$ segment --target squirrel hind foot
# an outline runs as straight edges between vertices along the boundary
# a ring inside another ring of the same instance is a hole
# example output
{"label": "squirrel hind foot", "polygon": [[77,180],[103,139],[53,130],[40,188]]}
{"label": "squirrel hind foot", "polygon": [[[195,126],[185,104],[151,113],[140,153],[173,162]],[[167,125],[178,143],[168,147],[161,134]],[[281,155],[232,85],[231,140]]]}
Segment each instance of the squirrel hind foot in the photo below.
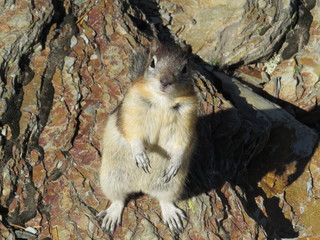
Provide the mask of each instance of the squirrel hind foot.
{"label": "squirrel hind foot", "polygon": [[186,215],[180,208],[176,207],[173,203],[169,202],[160,202],[161,209],[163,218],[163,220],[169,227],[172,231],[179,233],[183,231],[184,230],[183,221],[185,218],[186,220]]}
{"label": "squirrel hind foot", "polygon": [[113,234],[117,226],[120,225],[122,212],[124,207],[124,203],[121,201],[116,201],[112,203],[109,208],[100,212],[97,216],[97,218],[102,219],[102,222],[101,227],[104,232],[108,234]]}

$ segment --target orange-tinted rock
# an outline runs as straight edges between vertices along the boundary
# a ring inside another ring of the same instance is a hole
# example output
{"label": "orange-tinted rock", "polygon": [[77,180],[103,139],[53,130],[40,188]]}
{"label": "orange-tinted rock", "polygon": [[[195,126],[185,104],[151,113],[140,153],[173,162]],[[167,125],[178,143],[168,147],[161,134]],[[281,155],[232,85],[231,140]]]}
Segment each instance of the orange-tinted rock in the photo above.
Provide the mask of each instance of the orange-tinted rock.
{"label": "orange-tinted rock", "polygon": [[306,167],[302,175],[294,182],[285,189],[286,196],[285,197],[287,203],[291,206],[292,210],[290,210],[296,214],[297,224],[301,230],[301,234],[305,236],[317,236],[320,231],[319,225],[315,224],[318,220],[320,205],[318,200],[320,191],[320,188],[317,182],[320,178],[319,168],[320,166],[320,149],[318,145],[309,163]]}

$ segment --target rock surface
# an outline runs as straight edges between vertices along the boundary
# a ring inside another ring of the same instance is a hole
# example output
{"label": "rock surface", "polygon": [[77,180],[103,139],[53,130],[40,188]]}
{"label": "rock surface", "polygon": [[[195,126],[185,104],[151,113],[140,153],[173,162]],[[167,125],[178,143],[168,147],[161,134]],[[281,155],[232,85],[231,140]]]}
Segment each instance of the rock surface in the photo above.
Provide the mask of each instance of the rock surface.
{"label": "rock surface", "polygon": [[[259,1],[253,4],[249,1],[188,1],[189,7],[182,2],[160,1],[159,6],[150,1],[144,5],[135,1],[38,1],[0,1],[0,40],[0,63],[1,70],[0,101],[0,157],[0,239],[235,239],[268,239],[320,237],[318,214],[320,151],[317,132],[304,124],[317,127],[318,88],[319,12],[320,2],[282,1],[275,5],[269,1]],[[98,185],[101,150],[101,132],[108,114],[116,108],[130,86],[129,73],[130,55],[140,47],[149,45],[150,26],[146,20],[153,20],[163,35],[168,34],[167,27],[193,46],[194,52],[202,58],[194,58],[194,79],[201,102],[198,126],[199,142],[194,156],[185,194],[178,204],[188,215],[185,232],[175,235],[162,223],[160,209],[156,200],[142,194],[129,200],[123,214],[122,224],[112,237],[102,233],[95,215],[109,204]],[[305,33],[295,14],[312,14],[309,40],[305,48],[303,37],[291,57],[286,50],[295,34],[289,35],[285,30],[289,25]],[[222,67],[264,59],[272,55],[277,44],[281,55],[268,74],[265,62],[242,66],[235,71],[240,80],[212,70],[212,61],[217,60]],[[271,83],[281,82],[281,89],[273,89]],[[243,51],[254,42],[252,51]],[[23,23],[17,24],[17,19],[28,19]],[[198,30],[205,38],[199,40]],[[280,36],[286,39],[281,46]]]}
{"label": "rock surface", "polygon": [[[287,33],[294,28],[298,18],[300,17],[299,1],[267,1],[263,0],[257,1],[248,0],[232,1],[219,1],[207,0],[195,1],[185,0],[181,1],[169,0],[159,1],[161,7],[160,11],[163,24],[169,28],[172,32],[193,46],[194,52],[207,62],[217,66],[223,67],[242,64],[247,64],[254,61],[268,58],[278,49]],[[307,23],[303,28],[308,29]]]}

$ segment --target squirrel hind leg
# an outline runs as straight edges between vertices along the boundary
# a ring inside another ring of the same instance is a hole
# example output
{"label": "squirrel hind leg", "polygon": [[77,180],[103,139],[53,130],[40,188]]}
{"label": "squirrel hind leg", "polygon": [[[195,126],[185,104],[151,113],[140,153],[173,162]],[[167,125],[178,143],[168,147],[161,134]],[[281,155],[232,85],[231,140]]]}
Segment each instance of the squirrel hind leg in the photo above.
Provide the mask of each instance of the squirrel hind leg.
{"label": "squirrel hind leg", "polygon": [[100,212],[97,216],[98,218],[102,219],[102,222],[101,227],[103,231],[109,234],[113,234],[115,230],[116,227],[120,224],[121,220],[121,216],[123,211],[124,205],[124,201],[122,200],[117,200],[113,202],[112,203],[109,208]]}

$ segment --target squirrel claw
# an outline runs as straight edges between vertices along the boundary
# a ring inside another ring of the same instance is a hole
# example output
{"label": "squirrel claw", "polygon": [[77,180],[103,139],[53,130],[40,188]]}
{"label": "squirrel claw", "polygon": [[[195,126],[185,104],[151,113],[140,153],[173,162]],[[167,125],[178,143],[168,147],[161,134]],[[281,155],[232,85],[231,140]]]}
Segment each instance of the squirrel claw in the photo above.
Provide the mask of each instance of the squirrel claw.
{"label": "squirrel claw", "polygon": [[148,157],[145,152],[144,152],[137,154],[135,157],[135,159],[137,167],[141,168],[145,173],[150,173],[150,167],[151,169],[150,161]]}
{"label": "squirrel claw", "polygon": [[163,174],[164,182],[167,183],[173,178],[171,177],[174,177],[176,175],[179,169],[179,167],[175,165],[171,164],[165,171],[164,176]]}
{"label": "squirrel claw", "polygon": [[172,231],[177,233],[182,232],[184,228],[183,223],[186,218],[186,216],[184,212],[182,210],[175,206],[171,204],[162,204],[161,208],[162,208],[163,219],[164,221],[169,227]]}
{"label": "squirrel claw", "polygon": [[108,209],[102,211],[96,216],[97,218],[102,220],[101,227],[104,232],[108,234],[113,234],[117,226],[120,225],[121,220],[121,216],[123,209],[124,206],[122,201],[116,201],[112,203]]}

